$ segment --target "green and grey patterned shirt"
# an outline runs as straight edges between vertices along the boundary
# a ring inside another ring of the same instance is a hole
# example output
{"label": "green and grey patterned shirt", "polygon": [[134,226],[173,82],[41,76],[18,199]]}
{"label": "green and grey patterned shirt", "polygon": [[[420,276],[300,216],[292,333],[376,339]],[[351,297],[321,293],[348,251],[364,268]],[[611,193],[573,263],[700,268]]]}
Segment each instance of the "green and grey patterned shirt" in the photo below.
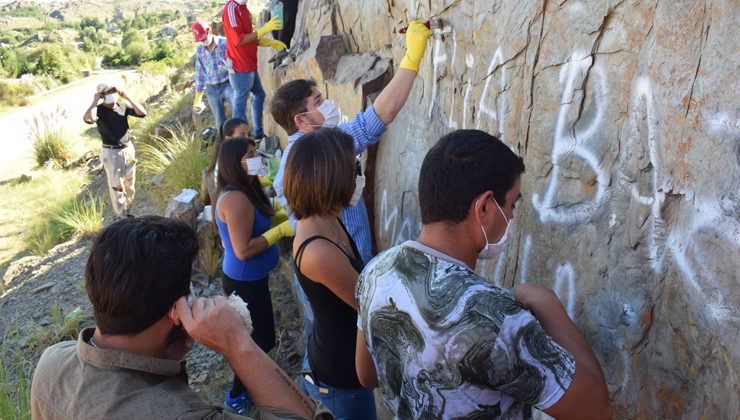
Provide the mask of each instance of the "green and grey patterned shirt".
{"label": "green and grey patterned shirt", "polygon": [[492,285],[458,261],[416,242],[409,241],[380,254],[363,271],[358,281],[356,292],[358,307],[358,329],[362,330],[375,363],[384,400],[397,418],[494,418],[514,419],[531,418],[531,406],[544,410],[556,403],[568,388],[575,372],[575,362],[572,356],[548,336],[533,315],[517,302],[509,292]]}

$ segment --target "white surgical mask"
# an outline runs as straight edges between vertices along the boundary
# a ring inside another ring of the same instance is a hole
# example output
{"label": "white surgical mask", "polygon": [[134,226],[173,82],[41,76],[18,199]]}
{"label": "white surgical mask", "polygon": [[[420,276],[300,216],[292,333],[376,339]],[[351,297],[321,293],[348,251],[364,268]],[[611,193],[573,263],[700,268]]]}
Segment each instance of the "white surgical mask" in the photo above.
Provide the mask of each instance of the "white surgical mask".
{"label": "white surgical mask", "polygon": [[106,94],[104,98],[104,103],[108,104],[112,104],[116,102],[118,98],[118,97],[117,93],[113,93],[109,94]]}
{"label": "white surgical mask", "polygon": [[266,176],[269,172],[268,168],[264,164],[262,157],[255,157],[253,158],[249,158],[244,160],[247,166],[247,174],[254,176]]}
{"label": "white surgical mask", "polygon": [[505,243],[508,237],[508,233],[510,225],[510,222],[496,201],[492,197],[492,201],[494,202],[504,218],[507,224],[506,228],[504,233],[498,241],[494,243],[489,243],[486,232],[482,225],[480,226],[484,236],[486,243],[485,247],[479,252],[478,259],[488,260],[497,258],[505,249]]}
{"label": "white surgical mask", "polygon": [[322,126],[312,125],[312,127],[317,128],[336,128],[339,122],[340,116],[339,110],[335,103],[330,100],[324,100],[321,105],[314,110],[303,113],[301,115],[307,114],[311,112],[317,112],[321,113],[325,120]]}
{"label": "white surgical mask", "polygon": [[349,204],[354,207],[359,201],[362,195],[365,185],[365,175],[358,175],[355,180],[356,186]]}
{"label": "white surgical mask", "polygon": [[214,39],[214,35],[213,34],[209,34],[205,40],[203,41],[203,45],[206,47],[210,46]]}

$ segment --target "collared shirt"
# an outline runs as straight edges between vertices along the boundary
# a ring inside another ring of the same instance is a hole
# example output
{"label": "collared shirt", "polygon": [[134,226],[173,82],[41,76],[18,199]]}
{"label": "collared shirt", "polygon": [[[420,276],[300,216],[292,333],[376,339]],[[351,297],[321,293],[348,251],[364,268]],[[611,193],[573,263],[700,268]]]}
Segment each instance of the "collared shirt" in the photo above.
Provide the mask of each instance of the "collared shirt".
{"label": "collared shirt", "polygon": [[214,42],[216,43],[215,48],[211,51],[201,43],[197,46],[195,57],[195,92],[203,92],[207,85],[215,85],[228,81],[226,39],[220,36],[214,36]]}
{"label": "collared shirt", "polygon": [[252,21],[251,15],[246,5],[240,5],[233,0],[229,0],[224,7],[222,14],[223,29],[227,40],[227,55],[233,67],[233,71],[238,72],[252,72],[257,71],[257,42],[251,42],[243,45],[239,45],[244,36],[253,32]]}
{"label": "collared shirt", "polygon": [[[372,104],[365,111],[361,112],[350,122],[339,124],[338,128],[353,137],[356,154],[360,154],[371,145],[378,143],[386,129],[386,127],[377,115]],[[357,204],[343,209],[342,218],[347,230],[357,246],[362,260],[366,263],[372,259],[372,242],[367,211],[363,197]],[[273,185],[280,203],[287,212],[291,226],[295,233],[296,227],[296,219],[284,195],[283,185],[284,169],[291,149],[294,142],[306,133],[296,132],[288,137],[288,144],[282,156],[280,167],[275,177]]]}
{"label": "collared shirt", "polygon": [[510,292],[494,286],[471,270],[462,262],[414,241],[408,241],[384,252],[367,265],[359,277],[355,295],[358,307],[358,330],[363,331],[363,336],[377,368],[377,374],[384,401],[397,418],[491,418],[524,419],[532,417],[531,406],[544,410],[559,401],[571,384],[576,369],[574,357],[548,336],[534,316],[517,301]]}
{"label": "collared shirt", "polygon": [[[188,387],[184,361],[148,357],[116,350],[97,348],[88,343],[96,329],[88,328],[81,332],[77,341],[66,341],[50,347],[43,352],[34,374],[31,392],[32,419],[165,419],[246,419],[241,416],[224,411],[222,407],[208,403]],[[261,418],[299,418],[298,416],[272,409],[261,409]]]}

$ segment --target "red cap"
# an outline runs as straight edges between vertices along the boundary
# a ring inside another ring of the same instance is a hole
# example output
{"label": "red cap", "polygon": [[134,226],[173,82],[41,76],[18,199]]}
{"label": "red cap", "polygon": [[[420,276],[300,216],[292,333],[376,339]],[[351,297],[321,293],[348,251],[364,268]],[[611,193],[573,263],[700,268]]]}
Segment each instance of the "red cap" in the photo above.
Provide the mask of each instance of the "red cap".
{"label": "red cap", "polygon": [[209,28],[208,24],[200,21],[196,21],[192,26],[192,31],[195,42],[201,42],[205,40],[207,36],[207,31]]}

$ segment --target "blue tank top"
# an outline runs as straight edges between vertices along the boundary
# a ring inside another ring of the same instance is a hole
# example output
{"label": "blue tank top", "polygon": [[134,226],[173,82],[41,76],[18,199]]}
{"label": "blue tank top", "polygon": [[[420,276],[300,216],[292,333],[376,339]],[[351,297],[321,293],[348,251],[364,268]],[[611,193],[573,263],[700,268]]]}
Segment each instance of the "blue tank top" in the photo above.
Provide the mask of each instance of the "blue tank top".
{"label": "blue tank top", "polygon": [[[264,251],[246,260],[241,260],[235,255],[226,223],[219,218],[217,209],[216,212],[216,222],[224,249],[223,271],[226,275],[235,280],[246,281],[260,280],[268,276],[269,272],[277,265],[279,258],[279,252],[278,245],[275,244]],[[257,238],[271,228],[272,220],[270,216],[263,215],[256,207],[254,210],[254,223],[252,229],[252,238]],[[221,198],[232,191],[225,191],[219,198],[217,205]]]}

